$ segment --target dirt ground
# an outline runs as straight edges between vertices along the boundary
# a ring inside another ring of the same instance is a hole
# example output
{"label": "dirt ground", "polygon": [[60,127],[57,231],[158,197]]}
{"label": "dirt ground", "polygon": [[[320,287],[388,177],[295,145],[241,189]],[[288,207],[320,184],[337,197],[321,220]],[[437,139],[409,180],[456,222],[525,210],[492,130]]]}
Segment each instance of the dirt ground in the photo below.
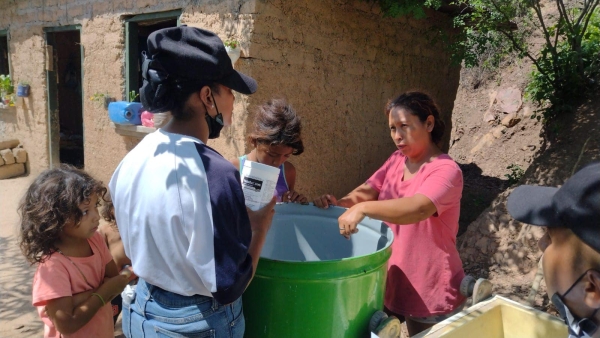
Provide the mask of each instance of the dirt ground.
{"label": "dirt ground", "polygon": [[0,337],[39,337],[43,332],[43,327],[35,309],[31,304],[31,286],[35,269],[28,264],[19,249],[17,242],[17,226],[19,218],[16,211],[20,195],[22,196],[32,179],[30,176],[5,180],[0,180],[0,270],[0,319]]}

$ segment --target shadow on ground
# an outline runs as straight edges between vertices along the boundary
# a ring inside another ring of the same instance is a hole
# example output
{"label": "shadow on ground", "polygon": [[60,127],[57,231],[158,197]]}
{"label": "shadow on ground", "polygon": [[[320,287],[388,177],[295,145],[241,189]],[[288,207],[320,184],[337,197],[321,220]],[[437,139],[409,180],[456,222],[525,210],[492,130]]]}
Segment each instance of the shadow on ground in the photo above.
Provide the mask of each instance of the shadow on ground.
{"label": "shadow on ground", "polygon": [[3,336],[3,332],[7,329],[11,332],[19,332],[19,337],[24,337],[31,336],[38,337],[43,330],[43,325],[40,320],[24,322],[19,319],[26,314],[36,312],[31,303],[31,295],[33,276],[36,268],[30,266],[25,260],[19,249],[16,238],[12,236],[9,237],[0,237],[0,271],[3,271],[0,275],[0,318],[2,318],[2,322],[8,323],[14,327],[1,328],[0,332],[0,336]]}

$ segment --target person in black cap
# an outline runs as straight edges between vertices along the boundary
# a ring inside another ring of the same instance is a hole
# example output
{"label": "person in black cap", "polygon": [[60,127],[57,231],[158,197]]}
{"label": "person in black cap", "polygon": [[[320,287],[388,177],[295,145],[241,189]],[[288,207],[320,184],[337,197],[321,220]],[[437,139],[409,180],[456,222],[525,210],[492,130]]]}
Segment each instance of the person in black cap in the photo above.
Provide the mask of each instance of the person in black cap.
{"label": "person in black cap", "polygon": [[548,292],[554,305],[569,328],[569,337],[600,337],[598,326],[600,322],[600,252],[600,163],[594,163],[584,167],[567,180],[562,187],[524,186],[517,187],[508,198],[507,209],[516,220],[533,225],[547,226],[547,233],[540,240],[540,248],[543,252],[543,270]]}
{"label": "person in black cap", "polygon": [[132,261],[133,270],[140,278],[133,294],[123,294],[123,330],[126,337],[182,336],[243,337],[245,325],[241,301],[241,296],[253,276],[274,212],[275,199],[263,209],[254,212],[246,209],[238,171],[216,151],[206,145],[207,140],[218,137],[222,127],[231,123],[235,91],[251,95],[258,87],[253,79],[234,70],[222,42],[214,33],[196,28],[182,26],[158,30],[148,37],[148,54],[144,56],[141,101],[151,113],[168,112],[174,117],[162,128],[144,138],[119,164],[109,184],[116,218],[126,254]]}

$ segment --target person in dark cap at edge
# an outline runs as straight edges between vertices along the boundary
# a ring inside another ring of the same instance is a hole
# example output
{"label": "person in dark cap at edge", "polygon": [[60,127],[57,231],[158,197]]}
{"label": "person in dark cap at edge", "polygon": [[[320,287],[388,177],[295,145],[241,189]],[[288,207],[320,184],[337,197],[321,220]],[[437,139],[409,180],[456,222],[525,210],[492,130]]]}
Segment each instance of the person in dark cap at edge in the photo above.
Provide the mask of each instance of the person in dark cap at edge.
{"label": "person in dark cap at edge", "polygon": [[547,227],[547,232],[538,243],[543,253],[542,264],[548,295],[569,328],[569,337],[600,337],[598,326],[600,322],[600,252],[600,163],[593,163],[582,168],[571,177],[560,188],[539,186],[519,186],[510,195],[507,202],[507,210],[516,220],[529,224]]}
{"label": "person in dark cap at edge", "polygon": [[153,113],[170,112],[172,119],[162,128],[148,135],[125,156],[115,171],[109,184],[117,222],[127,257],[131,258],[133,270],[140,278],[133,296],[123,298],[123,331],[126,337],[200,336],[221,337],[243,337],[245,324],[241,301],[242,294],[253,277],[274,212],[275,199],[262,209],[254,212],[246,208],[238,171],[216,151],[206,145],[207,140],[217,138],[224,125],[231,125],[235,91],[244,94],[253,94],[257,88],[256,82],[251,78],[234,70],[223,43],[214,33],[196,28],[183,26],[155,31],[148,38],[148,51],[142,67],[144,82],[140,91],[143,106]]}

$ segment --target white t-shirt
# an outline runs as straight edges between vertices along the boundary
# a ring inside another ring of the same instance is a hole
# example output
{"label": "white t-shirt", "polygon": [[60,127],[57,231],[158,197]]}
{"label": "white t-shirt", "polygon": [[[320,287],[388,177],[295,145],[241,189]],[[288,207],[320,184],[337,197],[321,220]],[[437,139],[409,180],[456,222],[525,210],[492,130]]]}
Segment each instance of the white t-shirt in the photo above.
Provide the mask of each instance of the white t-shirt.
{"label": "white t-shirt", "polygon": [[213,297],[222,304],[228,304],[240,297],[252,275],[252,261],[248,251],[251,238],[251,229],[244,201],[238,170],[214,150],[193,137],[165,132],[160,130],[146,136],[121,162],[112,176],[109,186],[115,209],[116,220],[127,256],[132,260],[133,269],[137,275],[149,283],[174,293],[187,296],[198,294]]}

